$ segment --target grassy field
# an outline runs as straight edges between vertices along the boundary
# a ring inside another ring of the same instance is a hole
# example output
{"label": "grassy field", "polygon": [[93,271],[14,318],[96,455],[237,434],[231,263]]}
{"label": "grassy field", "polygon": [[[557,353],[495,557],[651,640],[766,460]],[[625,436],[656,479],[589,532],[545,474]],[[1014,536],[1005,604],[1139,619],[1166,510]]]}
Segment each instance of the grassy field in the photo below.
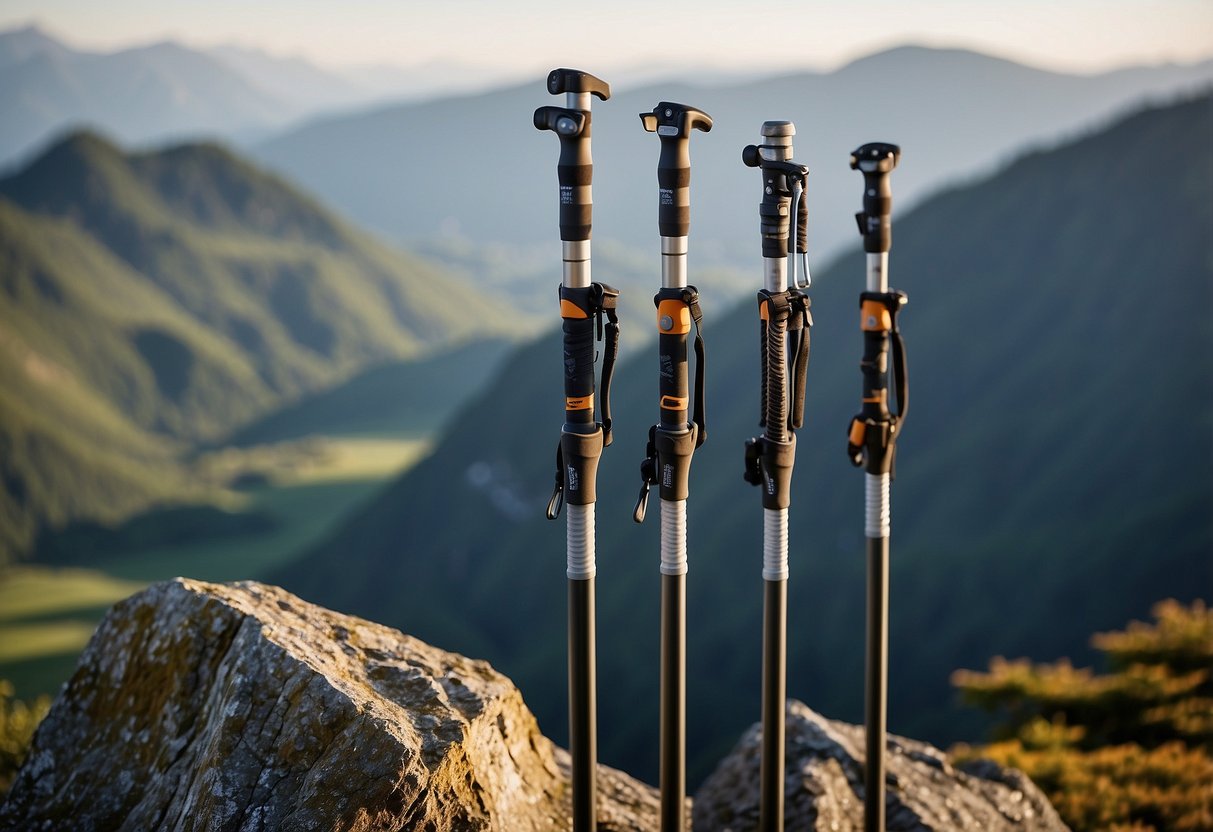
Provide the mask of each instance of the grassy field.
{"label": "grassy field", "polygon": [[144,547],[108,555],[92,569],[22,565],[0,571],[0,677],[12,680],[19,698],[29,699],[41,693],[54,694],[71,673],[77,657],[108,607],[152,582],[183,576],[212,581],[255,579],[297,555],[303,548],[325,535],[344,516],[374,493],[386,480],[412,464],[429,449],[426,440],[325,438],[250,448],[219,450],[197,461],[199,477],[228,481],[243,476],[254,485],[220,494],[220,505],[230,511],[260,514],[274,521],[260,531],[178,544]]}

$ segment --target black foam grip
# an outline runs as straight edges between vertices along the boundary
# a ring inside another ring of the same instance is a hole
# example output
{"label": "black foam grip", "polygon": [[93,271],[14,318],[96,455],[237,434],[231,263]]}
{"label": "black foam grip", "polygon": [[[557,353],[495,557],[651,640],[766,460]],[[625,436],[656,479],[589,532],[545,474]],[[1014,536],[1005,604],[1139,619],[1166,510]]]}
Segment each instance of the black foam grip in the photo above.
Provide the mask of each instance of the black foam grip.
{"label": "black foam grip", "polygon": [[785,441],[788,435],[788,413],[786,361],[787,314],[785,309],[782,315],[778,314],[772,309],[767,321],[765,351],[766,391],[765,414],[765,436],[769,439],[779,442]]}
{"label": "black foam grip", "polygon": [[[564,389],[567,398],[585,398],[594,395],[594,360],[595,356],[594,323],[593,319],[563,319],[564,366],[565,370]],[[566,410],[566,425],[585,425],[594,423],[594,408]]]}
{"label": "black foam grip", "polygon": [[686,427],[689,399],[688,362],[687,339],[685,334],[659,334],[658,340],[659,354],[659,394],[663,401],[668,397],[673,397],[687,404],[679,408],[668,408],[663,405],[660,409],[661,424],[670,429],[680,429]]}
{"label": "black foam grip", "polygon": [[887,405],[888,373],[888,334],[881,331],[866,331],[863,333],[864,345],[863,360],[861,366],[863,381],[863,402],[862,413],[864,417],[877,420],[887,420],[890,414]]}
{"label": "black foam grip", "polygon": [[892,198],[889,172],[868,172],[864,171],[864,188],[863,207],[867,220],[867,229],[864,234],[864,252],[873,253],[888,252],[891,247],[891,212]]}
{"label": "black foam grip", "polygon": [[659,232],[662,237],[680,237],[689,235],[690,219],[690,197],[689,193],[690,177],[689,138],[661,138],[661,154],[658,166],[659,200]]}
{"label": "black foam grip", "polygon": [[557,172],[560,189],[560,233],[562,241],[580,241],[590,239],[592,220],[592,185],[593,167],[590,147],[591,125],[591,115],[587,111],[583,128],[577,136],[560,136],[561,151],[557,168]]}

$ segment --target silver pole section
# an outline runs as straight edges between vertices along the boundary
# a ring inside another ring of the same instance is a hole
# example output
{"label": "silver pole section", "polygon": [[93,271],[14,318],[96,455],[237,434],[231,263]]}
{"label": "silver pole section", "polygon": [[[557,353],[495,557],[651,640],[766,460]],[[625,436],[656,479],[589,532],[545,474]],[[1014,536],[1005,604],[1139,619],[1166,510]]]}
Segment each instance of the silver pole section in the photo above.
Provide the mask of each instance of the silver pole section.
{"label": "silver pole section", "polygon": [[866,280],[867,291],[874,292],[888,292],[888,260],[889,252],[885,252],[867,253],[866,258],[867,265]]}

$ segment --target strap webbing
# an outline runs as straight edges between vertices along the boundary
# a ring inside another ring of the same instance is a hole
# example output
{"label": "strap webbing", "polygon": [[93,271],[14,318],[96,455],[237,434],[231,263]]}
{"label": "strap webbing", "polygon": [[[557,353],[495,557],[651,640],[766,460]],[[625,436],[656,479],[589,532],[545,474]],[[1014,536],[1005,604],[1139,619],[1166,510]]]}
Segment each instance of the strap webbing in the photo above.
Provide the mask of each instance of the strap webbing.
{"label": "strap webbing", "polygon": [[598,310],[600,337],[602,332],[601,317],[604,312],[608,320],[605,329],[605,344],[600,389],[600,413],[604,436],[604,447],[610,446],[612,439],[612,420],[610,404],[610,388],[618,355],[620,339],[620,331],[616,309],[617,305],[618,292],[611,287],[601,284],[595,283],[600,299],[600,304]]}
{"label": "strap webbing", "polygon": [[898,323],[898,315],[901,303],[890,304],[892,323],[891,340],[892,340],[894,388],[897,409],[893,416],[898,425],[904,421],[908,412],[909,398],[908,375],[908,364],[903,340]]}
{"label": "strap webbing", "polygon": [[705,346],[702,334],[702,311],[700,306],[698,293],[696,287],[688,287],[684,292],[684,301],[688,306],[695,328],[694,348],[696,357],[696,363],[693,398],[692,421],[697,425],[698,431],[696,449],[706,441],[706,357]]}
{"label": "strap webbing", "polygon": [[[810,348],[810,331],[812,322],[809,310],[810,300],[807,295],[797,292],[789,292],[792,314],[789,319],[789,331],[799,331],[797,349],[793,361],[792,384],[792,410],[790,415],[789,426],[793,429],[799,429],[803,426],[807,376],[807,370]],[[791,325],[794,319],[795,326]]]}

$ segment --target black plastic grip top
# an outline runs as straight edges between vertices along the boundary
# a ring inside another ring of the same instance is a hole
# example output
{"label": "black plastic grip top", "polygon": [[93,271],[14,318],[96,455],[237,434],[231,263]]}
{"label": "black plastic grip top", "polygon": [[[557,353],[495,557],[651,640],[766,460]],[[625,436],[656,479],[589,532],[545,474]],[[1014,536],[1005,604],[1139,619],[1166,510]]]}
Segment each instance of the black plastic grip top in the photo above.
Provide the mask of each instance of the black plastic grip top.
{"label": "black plastic grip top", "polygon": [[548,91],[554,95],[565,93],[588,93],[607,101],[610,97],[610,87],[608,83],[587,72],[568,68],[557,68],[550,72],[547,81]]}
{"label": "black plastic grip top", "polygon": [[865,251],[871,253],[888,252],[891,247],[891,207],[892,199],[889,175],[899,162],[901,149],[895,144],[876,142],[863,145],[851,154],[850,167],[860,171],[864,177],[863,212],[857,215],[860,231],[863,236]]}
{"label": "black plastic grip top", "polygon": [[711,131],[713,124],[711,117],[697,108],[673,102],[660,102],[651,113],[641,113],[640,117],[645,130],[656,133],[662,142],[657,171],[659,190],[659,234],[664,237],[683,237],[689,234],[689,195],[690,173],[689,139],[692,130]]}

